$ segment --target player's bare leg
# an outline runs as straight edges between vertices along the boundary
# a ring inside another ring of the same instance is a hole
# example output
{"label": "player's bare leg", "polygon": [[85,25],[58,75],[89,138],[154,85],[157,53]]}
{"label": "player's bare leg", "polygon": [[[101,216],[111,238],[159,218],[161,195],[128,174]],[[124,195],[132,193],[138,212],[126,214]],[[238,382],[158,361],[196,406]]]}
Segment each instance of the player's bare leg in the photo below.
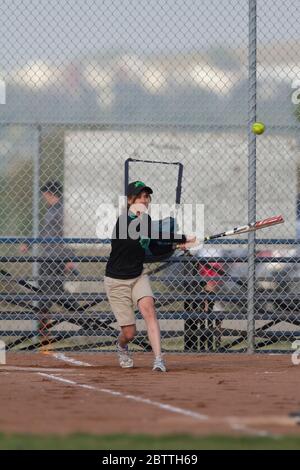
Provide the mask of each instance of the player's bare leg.
{"label": "player's bare leg", "polygon": [[147,330],[150,343],[155,357],[153,369],[154,370],[165,372],[166,368],[161,355],[161,341],[160,328],[158,320],[156,314],[154,303],[154,299],[151,297],[144,297],[138,301],[138,306],[140,311],[146,323]]}
{"label": "player's bare leg", "polygon": [[128,326],[123,326],[121,327],[121,331],[119,336],[118,341],[121,347],[125,348],[128,343],[133,340],[136,334],[136,326],[134,325],[126,325]]}

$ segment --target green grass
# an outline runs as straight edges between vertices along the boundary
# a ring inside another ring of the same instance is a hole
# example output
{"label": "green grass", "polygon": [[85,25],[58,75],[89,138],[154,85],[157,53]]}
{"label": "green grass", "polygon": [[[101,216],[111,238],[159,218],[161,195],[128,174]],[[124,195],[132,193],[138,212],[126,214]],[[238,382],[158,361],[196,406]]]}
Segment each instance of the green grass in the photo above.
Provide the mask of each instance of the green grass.
{"label": "green grass", "polygon": [[241,437],[215,436],[200,437],[184,435],[162,436],[157,437],[145,435],[110,435],[106,436],[86,435],[77,434],[66,436],[61,436],[8,435],[0,434],[0,450],[73,450],[77,449],[84,450],[96,450],[100,449],[121,450],[168,450],[172,449],[185,450],[246,450],[250,449],[265,450],[289,450],[300,449],[300,435],[287,437],[249,437],[245,436]]}

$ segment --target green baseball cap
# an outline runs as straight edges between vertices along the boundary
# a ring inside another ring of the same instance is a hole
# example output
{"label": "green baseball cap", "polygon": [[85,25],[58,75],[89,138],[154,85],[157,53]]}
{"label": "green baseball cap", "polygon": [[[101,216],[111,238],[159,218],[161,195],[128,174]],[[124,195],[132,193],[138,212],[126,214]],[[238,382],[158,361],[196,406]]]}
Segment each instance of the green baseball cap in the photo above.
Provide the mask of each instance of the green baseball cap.
{"label": "green baseball cap", "polygon": [[153,191],[153,190],[143,182],[141,181],[134,181],[127,186],[127,196],[132,196],[140,194],[143,191],[145,191],[152,195]]}

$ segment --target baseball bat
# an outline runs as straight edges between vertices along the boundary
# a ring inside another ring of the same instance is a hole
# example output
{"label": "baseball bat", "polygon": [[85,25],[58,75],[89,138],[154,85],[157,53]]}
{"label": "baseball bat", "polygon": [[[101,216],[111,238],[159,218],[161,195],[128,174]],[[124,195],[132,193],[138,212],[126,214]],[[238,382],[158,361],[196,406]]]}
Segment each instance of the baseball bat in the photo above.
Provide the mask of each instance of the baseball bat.
{"label": "baseball bat", "polygon": [[[236,227],[228,231],[223,232],[209,236],[206,236],[203,241],[204,242],[215,239],[249,232],[275,225],[279,224],[284,223],[284,219],[282,215],[278,215],[280,216],[275,216],[257,221],[258,222],[248,224],[243,226]],[[169,260],[160,266],[147,273],[150,274],[154,274],[168,267],[169,265]],[[190,247],[189,250],[195,250],[202,248],[201,244],[195,245]],[[175,248],[181,248],[182,244],[177,244]],[[199,240],[196,241],[199,243]]]}
{"label": "baseball bat", "polygon": [[[203,241],[204,242],[211,240],[220,238],[230,236],[247,233],[279,224],[284,223],[284,219],[282,215],[278,215],[280,216],[275,216],[260,220],[256,222],[247,224],[248,225],[239,226],[227,231],[205,237]],[[196,245],[189,248],[190,249],[200,249],[202,245]],[[181,244],[177,244],[177,248],[180,248]]]}

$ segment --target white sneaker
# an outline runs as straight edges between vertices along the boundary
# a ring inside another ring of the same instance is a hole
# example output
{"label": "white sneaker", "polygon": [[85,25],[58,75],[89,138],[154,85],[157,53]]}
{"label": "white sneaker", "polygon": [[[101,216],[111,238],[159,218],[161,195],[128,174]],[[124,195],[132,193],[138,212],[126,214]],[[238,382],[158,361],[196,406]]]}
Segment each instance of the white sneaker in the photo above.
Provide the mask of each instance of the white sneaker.
{"label": "white sneaker", "polygon": [[120,366],[123,368],[132,368],[133,366],[133,360],[130,356],[128,345],[124,348],[123,349],[117,340],[117,352]]}
{"label": "white sneaker", "polygon": [[166,372],[167,370],[163,360],[161,357],[156,357],[158,358],[155,358],[152,371]]}

